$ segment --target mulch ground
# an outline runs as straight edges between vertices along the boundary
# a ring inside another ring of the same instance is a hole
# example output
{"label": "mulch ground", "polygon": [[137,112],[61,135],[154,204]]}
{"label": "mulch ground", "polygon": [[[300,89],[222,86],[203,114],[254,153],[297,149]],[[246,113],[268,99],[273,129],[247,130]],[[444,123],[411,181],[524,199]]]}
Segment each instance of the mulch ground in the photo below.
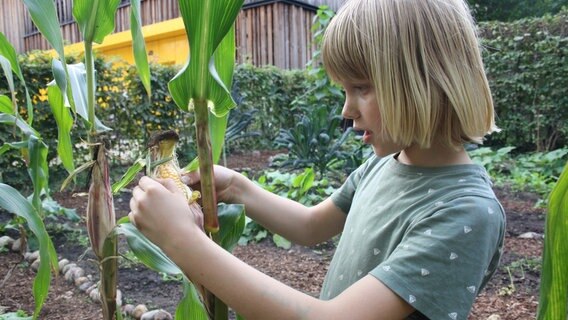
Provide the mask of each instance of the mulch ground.
{"label": "mulch ground", "polygon": [[[507,225],[506,244],[501,266],[485,289],[478,297],[469,319],[486,319],[492,315],[492,320],[534,319],[538,302],[538,289],[543,241],[541,237],[533,239],[524,239],[517,237],[527,232],[544,233],[544,210],[534,208],[537,198],[531,193],[514,193],[507,189],[495,189],[507,213]],[[235,247],[233,254],[250,265],[290,286],[317,297],[333,252],[332,242],[309,248],[294,245],[288,250],[277,248],[270,240]],[[181,287],[178,283],[147,269],[143,266],[123,259],[120,264],[119,287],[123,294],[124,303],[145,304],[152,308],[162,308],[174,314],[177,301],[181,298]],[[24,310],[30,315],[33,311],[32,285],[35,274],[17,253],[2,252],[0,258],[0,313]],[[87,296],[60,277],[53,280],[49,295],[41,313],[40,319],[102,319],[100,307],[89,300]],[[78,239],[85,236],[84,222],[67,224],[51,232],[57,251],[60,256],[76,262],[94,278],[98,278],[92,254]],[[232,168],[254,170],[266,168],[271,152],[258,152],[230,156],[227,165]],[[84,215],[87,197],[82,193],[64,192],[55,194],[54,198],[65,207],[76,209],[78,214]],[[123,193],[114,199],[118,217],[128,214],[129,194]]]}

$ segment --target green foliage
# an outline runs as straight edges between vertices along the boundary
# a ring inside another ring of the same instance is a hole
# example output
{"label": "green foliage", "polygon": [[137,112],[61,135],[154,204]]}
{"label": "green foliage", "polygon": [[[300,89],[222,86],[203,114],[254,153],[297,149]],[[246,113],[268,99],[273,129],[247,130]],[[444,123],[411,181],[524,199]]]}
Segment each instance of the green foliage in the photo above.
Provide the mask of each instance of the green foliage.
{"label": "green foliage", "polygon": [[474,15],[478,21],[498,20],[501,21],[511,21],[528,17],[538,17],[548,13],[557,13],[562,6],[568,5],[568,1],[564,0],[468,0],[468,2],[472,8]]}
{"label": "green foliage", "polygon": [[350,157],[351,151],[343,148],[343,144],[352,130],[340,131],[341,117],[335,110],[330,110],[326,107],[318,107],[310,112],[303,115],[293,128],[280,130],[280,134],[275,141],[275,145],[279,147],[283,147],[288,149],[288,154],[280,161],[276,162],[278,166],[283,167],[303,168],[310,167],[314,167],[320,175],[333,168],[335,164]]}
{"label": "green foliage", "polygon": [[568,143],[568,97],[565,92],[568,87],[568,58],[568,10],[564,10],[558,15],[529,20],[522,20],[511,23],[487,23],[481,24],[482,43],[485,48],[484,60],[493,94],[498,124],[504,131],[491,135],[488,139],[488,144],[493,146],[516,145],[520,151],[542,151],[553,150]]}
{"label": "green foliage", "polygon": [[[316,174],[312,168],[307,168],[301,172],[293,172],[283,173],[279,171],[266,171],[254,182],[264,189],[280,196],[294,200],[307,206],[312,206],[322,201],[331,195],[336,189],[326,178],[316,179]],[[258,242],[269,236],[269,232],[263,227],[247,217],[245,228],[239,241],[239,245],[246,245],[249,241]],[[278,235],[272,235],[272,240],[276,245],[285,249],[290,245],[289,241]]]}
{"label": "green foliage", "polygon": [[315,16],[312,29],[314,43],[318,49],[314,53],[310,62],[307,67],[308,77],[308,86],[306,92],[292,102],[291,107],[299,112],[296,117],[294,126],[281,129],[275,142],[276,146],[288,149],[288,155],[278,163],[279,166],[286,167],[302,168],[313,167],[321,174],[335,167],[338,162],[342,162],[350,157],[352,150],[343,147],[344,142],[348,139],[349,130],[342,132],[341,127],[342,122],[341,111],[344,99],[344,95],[340,88],[329,79],[321,63],[321,54],[319,49],[323,40],[323,34],[326,28],[334,14],[327,6],[321,6]]}
{"label": "green foliage", "polygon": [[268,171],[259,177],[255,182],[263,188],[275,194],[291,199],[308,206],[314,205],[322,201],[332,194],[335,188],[327,178],[316,179],[316,175],[313,169],[309,168],[300,173],[289,172],[285,173],[278,171]]}
{"label": "green foliage", "polygon": [[256,109],[255,117],[245,132],[260,132],[260,138],[247,138],[235,141],[230,145],[237,149],[272,149],[274,140],[278,135],[280,129],[293,127],[298,111],[290,106],[295,97],[299,96],[306,90],[307,82],[305,73],[301,71],[286,71],[270,66],[258,68],[247,63],[236,67],[233,82],[233,96],[238,105],[237,109],[244,113]]}
{"label": "green foliage", "polygon": [[568,158],[568,148],[559,149],[549,152],[537,152],[512,155],[513,147],[506,147],[496,150],[486,147],[471,151],[470,155],[473,161],[484,166],[494,181],[498,186],[509,185],[513,191],[528,191],[537,193],[541,198],[537,205],[544,205],[548,195],[557,181]]}

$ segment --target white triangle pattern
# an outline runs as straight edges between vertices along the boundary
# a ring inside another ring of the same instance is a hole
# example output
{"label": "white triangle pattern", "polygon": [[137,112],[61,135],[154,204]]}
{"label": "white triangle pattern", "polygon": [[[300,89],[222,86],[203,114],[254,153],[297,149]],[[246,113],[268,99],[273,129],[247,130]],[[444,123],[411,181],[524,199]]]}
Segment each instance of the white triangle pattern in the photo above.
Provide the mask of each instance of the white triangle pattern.
{"label": "white triangle pattern", "polygon": [[409,295],[409,299],[408,300],[410,304],[411,302],[411,304],[415,302],[416,301],[416,297],[412,295]]}
{"label": "white triangle pattern", "polygon": [[466,234],[472,231],[472,228],[469,226],[464,226],[464,233]]}
{"label": "white triangle pattern", "polygon": [[426,276],[430,274],[429,270],[428,270],[424,268],[421,269],[421,274],[422,276]]}
{"label": "white triangle pattern", "polygon": [[456,320],[457,318],[457,313],[455,312],[451,312],[453,313],[449,313],[448,315],[451,319]]}
{"label": "white triangle pattern", "polygon": [[452,260],[454,260],[458,258],[458,255],[456,253],[452,252],[451,253],[449,259]]}

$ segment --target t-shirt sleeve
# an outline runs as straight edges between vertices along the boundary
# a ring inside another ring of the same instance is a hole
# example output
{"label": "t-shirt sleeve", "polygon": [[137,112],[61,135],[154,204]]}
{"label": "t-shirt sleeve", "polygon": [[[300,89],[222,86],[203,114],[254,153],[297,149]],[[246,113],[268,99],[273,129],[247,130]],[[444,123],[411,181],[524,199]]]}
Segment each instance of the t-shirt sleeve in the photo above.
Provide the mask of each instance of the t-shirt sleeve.
{"label": "t-shirt sleeve", "polygon": [[410,227],[393,253],[370,273],[377,278],[416,309],[430,319],[466,319],[478,292],[484,284],[484,278],[496,268],[501,252],[504,234],[504,212],[496,200],[482,197],[469,196],[445,202],[441,201],[432,205],[433,214]]}
{"label": "t-shirt sleeve", "polygon": [[349,212],[351,205],[353,197],[361,179],[367,169],[371,163],[381,159],[373,155],[353,172],[352,172],[342,186],[333,193],[332,192],[331,198],[334,204],[339,208],[346,214]]}

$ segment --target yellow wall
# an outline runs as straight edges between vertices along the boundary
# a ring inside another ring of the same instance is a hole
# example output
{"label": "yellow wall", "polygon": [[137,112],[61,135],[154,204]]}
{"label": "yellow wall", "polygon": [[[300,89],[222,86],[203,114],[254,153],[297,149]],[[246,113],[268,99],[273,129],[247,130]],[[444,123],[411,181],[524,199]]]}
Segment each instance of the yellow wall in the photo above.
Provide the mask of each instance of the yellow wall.
{"label": "yellow wall", "polygon": [[[162,64],[184,64],[188,58],[189,48],[183,22],[181,18],[178,18],[166,21],[143,27],[142,32],[145,38],[149,61]],[[93,47],[99,55],[104,55],[108,57],[117,56],[129,63],[133,64],[134,62],[131,43],[132,39],[130,30],[118,33],[107,36],[102,44]],[[76,43],[65,47],[65,53],[79,53],[83,52],[84,48],[82,43]]]}

